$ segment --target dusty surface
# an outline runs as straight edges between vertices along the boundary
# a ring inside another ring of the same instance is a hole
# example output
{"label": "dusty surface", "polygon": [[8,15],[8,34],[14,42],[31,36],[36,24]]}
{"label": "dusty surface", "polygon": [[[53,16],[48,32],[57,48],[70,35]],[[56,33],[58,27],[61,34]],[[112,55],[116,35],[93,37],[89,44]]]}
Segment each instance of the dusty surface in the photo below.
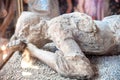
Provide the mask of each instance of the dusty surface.
{"label": "dusty surface", "polygon": [[[36,62],[34,65],[34,66],[27,68],[26,69],[21,67],[21,59],[22,59],[18,52],[16,52],[9,61],[0,72],[0,80],[77,80],[75,79],[71,79],[62,77],[55,72],[47,66],[42,63],[38,60]],[[90,60],[93,65],[96,72],[96,76],[93,80],[120,80],[120,67],[119,69],[120,65],[120,56],[106,56],[100,57],[94,56],[90,58]]]}

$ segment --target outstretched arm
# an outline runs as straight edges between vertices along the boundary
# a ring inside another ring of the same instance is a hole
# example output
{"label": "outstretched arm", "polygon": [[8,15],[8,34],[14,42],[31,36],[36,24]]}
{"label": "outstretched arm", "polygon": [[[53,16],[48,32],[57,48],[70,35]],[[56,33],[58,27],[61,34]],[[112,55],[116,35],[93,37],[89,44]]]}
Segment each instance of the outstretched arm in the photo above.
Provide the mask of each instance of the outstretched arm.
{"label": "outstretched arm", "polygon": [[[32,56],[33,56],[37,58],[41,61],[43,62],[59,73],[61,75],[67,77],[77,78],[79,79],[83,78],[81,79],[86,78],[84,79],[92,77],[93,73],[92,69],[91,68],[90,64],[88,60],[84,55],[85,54],[81,54],[82,52],[81,50],[75,41],[76,40],[70,39],[65,39],[64,41],[62,40],[59,42],[62,44],[57,45],[59,44],[55,44],[58,46],[60,45],[59,50],[59,51],[55,53],[47,51],[45,51],[36,47],[36,46],[30,43],[27,43],[27,48],[26,48]],[[20,46],[18,43],[14,49],[19,50],[20,47]],[[17,47],[18,45],[19,47]]]}
{"label": "outstretched arm", "polygon": [[[75,54],[69,55],[69,54],[68,52],[68,56],[64,56],[64,55],[65,54],[60,51],[57,53],[50,52],[39,49],[35,46],[33,44],[29,43],[28,45],[27,43],[27,48],[31,55],[38,58],[38,59],[46,64],[56,71],[61,75],[67,77],[69,77],[79,79],[88,79],[92,77],[93,76],[93,72],[89,63],[85,57],[81,57],[81,56]],[[73,41],[72,41],[73,43],[75,42]],[[66,45],[65,43],[64,47]],[[73,50],[72,48],[71,52]],[[67,42],[69,42],[68,40]]]}
{"label": "outstretched arm", "polygon": [[48,65],[49,66],[53,69],[56,70],[55,68],[56,66],[56,54],[55,54],[52,52],[46,51],[38,48],[34,45],[30,43],[28,43],[27,46],[27,48],[31,55],[37,58],[41,61]]}

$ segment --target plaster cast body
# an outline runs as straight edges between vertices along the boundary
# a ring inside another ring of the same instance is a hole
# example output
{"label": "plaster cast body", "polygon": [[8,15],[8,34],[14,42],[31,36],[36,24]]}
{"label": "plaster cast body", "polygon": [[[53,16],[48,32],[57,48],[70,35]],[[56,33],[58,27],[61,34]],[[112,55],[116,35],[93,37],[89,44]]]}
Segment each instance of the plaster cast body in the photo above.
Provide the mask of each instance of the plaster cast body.
{"label": "plaster cast body", "polygon": [[[94,73],[92,69],[89,61],[86,57],[85,54],[104,55],[115,54],[113,53],[119,52],[119,37],[120,25],[119,20],[120,22],[120,16],[118,15],[107,17],[101,21],[94,21],[87,15],[82,13],[74,12],[76,13],[65,14],[47,21],[45,18],[38,17],[40,16],[36,14],[29,12],[24,12],[20,17],[17,23],[16,30],[14,35],[11,40],[11,41],[16,40],[21,40],[27,42],[27,49],[29,50],[32,55],[38,58],[60,74],[67,77],[79,78],[83,79],[90,78],[92,77]],[[46,51],[39,49],[41,48],[47,43],[53,41],[58,49],[59,51],[56,52],[56,54],[52,52]]]}

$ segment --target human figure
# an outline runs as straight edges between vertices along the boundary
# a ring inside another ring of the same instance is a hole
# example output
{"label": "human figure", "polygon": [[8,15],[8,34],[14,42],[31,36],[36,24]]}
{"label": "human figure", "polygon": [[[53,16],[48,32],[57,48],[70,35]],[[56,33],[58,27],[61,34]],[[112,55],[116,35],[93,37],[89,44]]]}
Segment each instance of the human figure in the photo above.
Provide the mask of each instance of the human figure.
{"label": "human figure", "polygon": [[58,0],[30,0],[26,1],[28,3],[28,7],[29,11],[35,12],[42,15],[47,17],[51,19],[52,18],[58,16],[59,16],[59,11]]}
{"label": "human figure", "polygon": [[[91,78],[94,74],[90,62],[85,55],[108,55],[112,54],[113,55],[119,52],[120,52],[119,48],[120,44],[120,22],[119,24],[120,19],[120,15],[116,15],[107,17],[105,18],[101,21],[93,21],[91,17],[83,13],[76,12],[74,13],[61,15],[61,16],[54,18],[49,21],[43,20],[37,14],[29,12],[23,12],[18,20],[15,33],[11,39],[11,41],[8,46],[13,46],[15,45],[14,40],[19,40],[24,42],[27,44],[27,48],[26,48],[30,53],[32,56],[36,57],[49,66],[61,75],[66,77],[70,77],[78,79],[87,79]],[[54,53],[53,52],[45,51],[41,49],[45,44],[50,42],[53,41],[58,49],[58,51]],[[21,45],[16,45],[16,48],[14,47],[15,50],[19,50],[20,46]],[[17,30],[20,26],[22,28],[18,30]]]}
{"label": "human figure", "polygon": [[106,13],[109,13],[107,12],[103,12],[105,11],[109,11],[105,9],[107,8],[108,10],[108,0],[103,1],[105,0],[78,0],[77,3],[78,1],[77,7],[76,5],[75,11],[79,11],[79,12],[88,14],[89,15],[95,20],[101,20],[105,17]]}
{"label": "human figure", "polygon": [[73,0],[58,0],[59,2],[59,6],[60,14],[70,13],[73,12]]}
{"label": "human figure", "polygon": [[16,4],[15,5],[16,1],[14,0],[0,0],[0,2],[1,6],[0,4],[1,8],[0,11],[1,9],[0,14],[1,17],[0,18],[1,23],[0,28],[1,36],[4,37],[5,37],[5,34],[6,30],[10,24],[13,19],[14,14],[15,12],[15,10],[16,6],[15,8]]}

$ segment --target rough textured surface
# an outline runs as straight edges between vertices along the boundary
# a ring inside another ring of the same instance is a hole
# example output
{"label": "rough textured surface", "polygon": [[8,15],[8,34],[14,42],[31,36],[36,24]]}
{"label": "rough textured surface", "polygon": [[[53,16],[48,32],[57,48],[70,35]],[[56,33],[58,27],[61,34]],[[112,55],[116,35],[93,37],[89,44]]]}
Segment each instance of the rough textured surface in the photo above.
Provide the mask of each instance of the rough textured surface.
{"label": "rough textured surface", "polygon": [[[34,44],[37,46],[42,46],[47,43],[47,40],[51,39],[56,45],[60,52],[61,49],[61,55],[59,55],[45,51],[41,50],[36,47],[32,45],[27,44],[27,49],[29,49],[30,53],[41,60],[54,69],[60,74],[68,77],[81,78],[90,78],[93,74],[89,61],[83,53],[85,52],[98,55],[103,54],[109,54],[108,51],[114,51],[114,53],[118,52],[120,51],[116,51],[119,50],[119,29],[120,25],[119,23],[120,17],[119,15],[113,16],[106,18],[102,21],[97,21],[99,22],[93,21],[88,15],[81,13],[79,13],[75,12],[77,13],[66,14],[55,18],[49,21],[42,20],[42,21],[37,17],[33,17],[33,16],[30,18],[29,16],[34,14],[26,15],[28,16],[27,19],[26,19],[23,17],[24,15],[21,17],[19,18],[18,23],[20,23],[22,23],[16,27],[20,27],[20,25],[23,27],[16,36],[19,39],[24,39],[29,42]],[[20,18],[22,18],[26,21],[22,21]],[[33,19],[38,21],[39,22],[33,21],[33,20]],[[112,25],[111,22],[114,21],[114,22]],[[116,50],[114,50],[115,47]],[[100,70],[99,68],[98,71]]]}
{"label": "rough textured surface", "polygon": [[119,78],[120,74],[120,67],[119,69],[120,65],[120,55],[116,56],[118,55],[114,56],[100,56],[102,57],[98,56],[95,56],[91,58],[91,62],[96,66],[98,75],[97,76],[95,79],[96,80],[120,80],[120,76]]}
{"label": "rough textured surface", "polygon": [[[22,69],[21,64],[21,55],[17,54],[19,53],[17,51],[10,60],[4,67],[0,72],[0,80],[77,80],[75,79],[71,79],[62,77],[57,73],[52,70],[52,69],[47,66],[43,64],[38,60],[37,61],[34,65],[35,66],[37,66],[38,69],[36,69],[34,68],[36,67],[30,68]],[[96,69],[95,68],[96,74],[97,74],[95,78],[91,80],[120,80],[120,67],[119,69],[120,65],[120,56],[103,56],[99,57],[97,56],[93,56],[89,58],[91,59],[90,60],[95,67]]]}
{"label": "rough textured surface", "polygon": [[13,38],[17,37],[17,39],[23,39],[34,44],[38,47],[42,47],[47,41],[42,39],[45,37],[45,33],[43,33],[47,31],[45,31],[47,27],[45,22],[43,22],[49,19],[49,18],[44,15],[44,16],[40,14],[29,12],[24,12],[20,15],[22,15],[18,20],[16,26],[16,28],[14,36],[13,35],[12,40],[15,40]]}

